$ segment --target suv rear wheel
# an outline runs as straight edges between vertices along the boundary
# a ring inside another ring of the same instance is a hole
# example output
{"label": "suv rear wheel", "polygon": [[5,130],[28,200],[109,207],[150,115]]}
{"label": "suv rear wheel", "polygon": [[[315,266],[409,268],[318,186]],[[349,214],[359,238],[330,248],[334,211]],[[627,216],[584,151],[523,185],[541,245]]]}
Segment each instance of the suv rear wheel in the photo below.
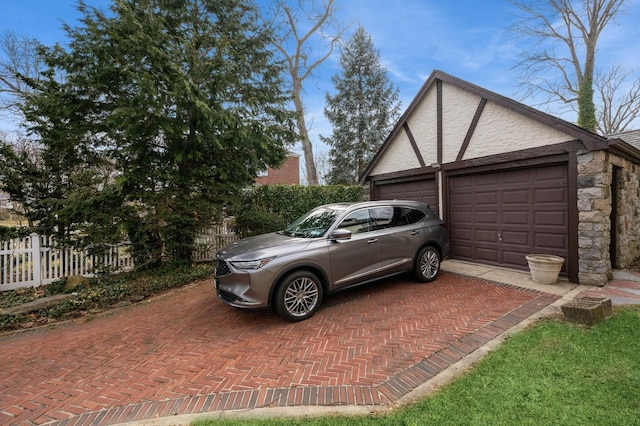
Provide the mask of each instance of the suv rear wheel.
{"label": "suv rear wheel", "polygon": [[427,246],[420,251],[416,259],[414,270],[417,279],[422,282],[429,282],[434,280],[439,272],[440,268],[440,256],[438,251],[433,246]]}

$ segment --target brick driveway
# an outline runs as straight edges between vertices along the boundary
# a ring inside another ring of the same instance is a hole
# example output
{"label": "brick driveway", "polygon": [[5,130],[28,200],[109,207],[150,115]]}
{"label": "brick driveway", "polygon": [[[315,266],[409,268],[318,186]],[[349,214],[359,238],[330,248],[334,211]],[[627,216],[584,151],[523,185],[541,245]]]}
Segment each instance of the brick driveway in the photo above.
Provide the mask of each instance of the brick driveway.
{"label": "brick driveway", "polygon": [[210,280],[205,280],[145,303],[135,305],[89,321],[71,323],[57,327],[0,337],[0,424],[83,424],[104,425],[166,416],[223,410],[278,406],[381,405],[393,402],[498,335],[555,301],[557,296],[443,271],[434,283],[420,284],[407,279],[389,280],[329,297],[319,312],[309,320],[297,324],[286,323],[268,312],[243,312],[228,307],[216,299]]}

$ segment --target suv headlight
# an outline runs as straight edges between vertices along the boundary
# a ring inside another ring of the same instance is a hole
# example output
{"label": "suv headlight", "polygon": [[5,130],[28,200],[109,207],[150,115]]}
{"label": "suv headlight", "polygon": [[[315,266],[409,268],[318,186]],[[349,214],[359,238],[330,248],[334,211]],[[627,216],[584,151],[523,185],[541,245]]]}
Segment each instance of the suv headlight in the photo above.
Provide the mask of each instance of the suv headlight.
{"label": "suv headlight", "polygon": [[257,260],[247,261],[233,261],[229,262],[237,269],[246,270],[255,270],[260,268],[264,266],[272,260],[273,260],[273,257],[269,258]]}

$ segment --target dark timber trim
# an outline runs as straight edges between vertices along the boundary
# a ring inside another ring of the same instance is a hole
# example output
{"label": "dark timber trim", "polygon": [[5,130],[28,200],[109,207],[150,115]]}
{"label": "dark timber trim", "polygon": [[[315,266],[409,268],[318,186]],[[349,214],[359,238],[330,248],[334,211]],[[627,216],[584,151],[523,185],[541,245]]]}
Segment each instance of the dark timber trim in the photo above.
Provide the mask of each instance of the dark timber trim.
{"label": "dark timber trim", "polygon": [[391,183],[403,181],[419,180],[429,178],[434,178],[436,169],[429,167],[422,167],[424,168],[419,168],[377,175],[371,179],[370,178],[371,183],[376,185],[382,183]]}
{"label": "dark timber trim", "polygon": [[568,153],[575,153],[576,150],[584,149],[584,145],[578,141],[573,141],[564,143],[528,149],[466,160],[459,161],[452,163],[445,164],[441,167],[448,172],[448,175],[464,173],[468,168],[481,168],[485,171],[497,170],[504,168],[503,164],[508,163],[518,167],[525,167],[544,164],[550,161],[554,161],[554,157],[562,161],[566,162]]}
{"label": "dark timber trim", "polygon": [[578,283],[579,265],[578,239],[579,217],[579,213],[577,205],[578,177],[577,153],[574,152],[569,155],[567,169],[568,181],[567,185],[568,189],[568,249],[567,270],[569,281]]}
{"label": "dark timber trim", "polygon": [[404,122],[403,127],[412,147],[421,167],[425,167],[426,165],[417,144],[413,135],[409,127],[408,123]]}
{"label": "dark timber trim", "polygon": [[442,165],[443,157],[443,85],[441,79],[436,80],[437,92],[437,163]]}
{"label": "dark timber trim", "polygon": [[456,161],[462,160],[467,149],[471,139],[474,133],[487,101],[485,98],[481,98],[481,99],[477,108],[474,116],[472,120],[457,157]]}

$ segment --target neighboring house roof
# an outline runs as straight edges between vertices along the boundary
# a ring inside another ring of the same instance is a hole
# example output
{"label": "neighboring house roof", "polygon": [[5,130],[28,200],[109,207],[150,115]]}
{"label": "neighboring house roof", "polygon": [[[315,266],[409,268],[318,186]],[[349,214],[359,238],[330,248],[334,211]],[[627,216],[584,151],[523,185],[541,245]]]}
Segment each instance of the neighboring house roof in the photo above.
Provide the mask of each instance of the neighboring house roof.
{"label": "neighboring house roof", "polygon": [[616,153],[632,160],[636,162],[640,161],[640,130],[633,130],[610,135],[607,137],[611,148]]}
{"label": "neighboring house roof", "polygon": [[640,130],[634,130],[608,135],[608,139],[620,139],[640,150]]}

